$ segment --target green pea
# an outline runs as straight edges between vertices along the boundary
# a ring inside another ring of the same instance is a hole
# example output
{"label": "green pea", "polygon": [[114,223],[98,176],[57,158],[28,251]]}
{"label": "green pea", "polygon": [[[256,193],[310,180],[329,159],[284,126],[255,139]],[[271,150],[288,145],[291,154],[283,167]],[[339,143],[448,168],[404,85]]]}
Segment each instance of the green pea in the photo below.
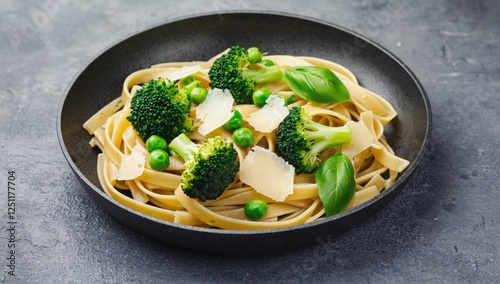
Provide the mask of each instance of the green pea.
{"label": "green pea", "polygon": [[252,145],[254,141],[254,137],[253,133],[250,129],[245,127],[241,127],[233,132],[233,140],[236,145],[244,148],[248,147]]}
{"label": "green pea", "polygon": [[262,64],[267,67],[275,65],[273,64],[275,63],[271,60],[267,59],[266,60],[262,60],[261,63]]}
{"label": "green pea", "polygon": [[266,101],[271,94],[272,94],[270,90],[266,88],[261,88],[256,90],[255,90],[252,95],[252,99],[255,106],[259,107],[263,107],[265,105]]}
{"label": "green pea", "polygon": [[237,129],[242,127],[243,123],[243,118],[242,114],[238,111],[237,110],[233,110],[232,112],[232,116],[223,126],[223,128],[231,132],[237,130]]}
{"label": "green pea", "polygon": [[167,149],[167,144],[166,140],[162,137],[157,135],[153,135],[149,137],[146,142],[146,147],[149,152],[151,152],[156,149],[160,149],[165,150]]}
{"label": "green pea", "polygon": [[158,171],[162,171],[169,167],[169,163],[170,165],[169,156],[165,150],[159,149],[155,149],[150,153],[148,158],[148,162],[151,168]]}
{"label": "green pea", "polygon": [[290,96],[289,96],[287,100],[286,98],[286,105],[288,105],[296,102],[297,100],[295,95],[294,94]]}
{"label": "green pea", "polygon": [[206,99],[208,92],[205,88],[199,87],[195,87],[190,93],[190,99],[193,103],[198,104],[200,104]]}
{"label": "green pea", "polygon": [[268,210],[268,206],[267,203],[261,200],[250,200],[245,204],[244,208],[244,212],[247,217],[251,220],[255,221],[260,219],[265,216]]}

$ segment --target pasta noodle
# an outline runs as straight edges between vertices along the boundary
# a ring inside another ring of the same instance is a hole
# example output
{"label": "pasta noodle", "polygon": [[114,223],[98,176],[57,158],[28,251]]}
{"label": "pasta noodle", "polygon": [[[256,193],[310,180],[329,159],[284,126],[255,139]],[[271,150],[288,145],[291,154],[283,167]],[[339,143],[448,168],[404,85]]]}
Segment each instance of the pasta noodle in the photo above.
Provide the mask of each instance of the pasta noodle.
{"label": "pasta noodle", "polygon": [[[97,170],[99,181],[105,193],[119,202],[137,211],[157,218],[184,225],[241,230],[266,229],[277,228],[312,222],[325,216],[324,209],[318,195],[318,189],[313,174],[301,174],[294,177],[293,194],[288,195],[284,201],[278,202],[257,192],[251,187],[238,180],[230,185],[218,199],[203,202],[186,196],[180,187],[180,176],[184,168],[182,159],[172,156],[170,166],[164,171],[155,171],[146,163],[145,168],[141,175],[134,179],[121,181],[116,178],[122,160],[135,149],[147,153],[144,141],[136,134],[127,118],[130,113],[131,98],[143,83],[160,77],[181,76],[187,70],[202,83],[202,87],[209,88],[208,70],[214,61],[222,53],[206,61],[162,63],[130,74],[124,81],[121,95],[107,105],[86,121],[83,126],[92,136],[90,146],[100,148],[97,161]],[[359,135],[353,135],[350,144],[341,149],[351,160],[355,168],[356,191],[348,207],[352,208],[376,196],[394,183],[398,175],[408,166],[409,162],[395,154],[384,136],[384,127],[398,115],[389,102],[371,91],[359,85],[353,73],[343,66],[327,60],[313,57],[282,55],[269,55],[262,58],[272,60],[283,69],[294,66],[320,66],[332,70],[342,81],[350,93],[350,100],[340,103],[322,105],[309,102],[297,96],[297,100],[287,107],[299,106],[307,109],[314,121],[330,126],[341,126],[345,124],[359,128]],[[269,203],[269,209],[264,218],[257,221],[249,221],[242,210],[247,200],[259,199]],[[275,133],[258,133],[246,121],[244,125],[252,129],[255,138],[254,144],[275,152]],[[288,97],[294,94],[284,81],[279,81],[262,85],[274,93]],[[236,105],[232,108],[241,111],[245,122],[257,108],[253,105]],[[202,143],[208,139],[197,132],[195,122],[195,131],[188,136],[198,143]],[[240,164],[247,154],[248,150],[234,146],[237,151]],[[335,147],[330,151],[324,151],[319,158],[324,159],[341,148]],[[229,139],[231,134],[220,129],[209,135],[220,135]],[[192,115],[196,110],[196,106],[192,105]]]}

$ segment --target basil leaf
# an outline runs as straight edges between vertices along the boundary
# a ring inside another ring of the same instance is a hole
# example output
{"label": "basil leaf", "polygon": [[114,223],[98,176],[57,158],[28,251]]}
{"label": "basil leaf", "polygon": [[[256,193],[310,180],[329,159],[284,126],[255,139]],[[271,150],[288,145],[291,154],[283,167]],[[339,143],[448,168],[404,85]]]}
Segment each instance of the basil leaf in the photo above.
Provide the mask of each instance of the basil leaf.
{"label": "basil leaf", "polygon": [[318,186],[318,194],[325,210],[326,216],[330,216],[344,211],[354,195],[356,185],[353,166],[350,160],[346,155],[339,151],[319,165],[316,175],[316,182]]}
{"label": "basil leaf", "polygon": [[330,70],[326,68],[313,66],[296,66],[285,69],[284,76],[285,81],[292,91],[308,101],[325,104],[328,103],[335,103],[349,100],[350,96],[348,90],[339,78]]}

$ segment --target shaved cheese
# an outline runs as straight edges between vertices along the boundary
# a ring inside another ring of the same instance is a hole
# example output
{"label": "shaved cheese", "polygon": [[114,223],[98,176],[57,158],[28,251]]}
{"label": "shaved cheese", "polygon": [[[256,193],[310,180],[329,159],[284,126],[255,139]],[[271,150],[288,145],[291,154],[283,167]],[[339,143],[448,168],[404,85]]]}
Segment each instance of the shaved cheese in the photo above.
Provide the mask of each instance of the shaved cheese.
{"label": "shaved cheese", "polygon": [[125,130],[122,135],[123,140],[128,141],[130,141],[136,139],[137,137],[136,131],[134,130],[133,126],[129,125]]}
{"label": "shaved cheese", "polygon": [[144,156],[148,156],[149,154],[149,152],[143,143],[141,143],[140,138],[137,138],[136,141],[136,145],[133,147],[132,152],[139,152],[143,154]]}
{"label": "shaved cheese", "polygon": [[195,65],[193,66],[186,66],[179,69],[171,73],[167,78],[171,81],[176,81],[180,79],[184,78],[197,72],[201,70],[201,66],[199,65]]}
{"label": "shaved cheese", "polygon": [[266,100],[266,104],[260,109],[249,115],[248,122],[255,130],[266,133],[270,133],[275,130],[284,119],[289,113],[289,111],[285,104],[285,100],[279,96],[272,95]]}
{"label": "shaved cheese", "polygon": [[241,164],[240,169],[240,180],[252,187],[259,193],[277,201],[284,201],[287,196],[293,193],[293,189],[295,170],[293,166],[289,164],[283,159],[270,150],[255,145],[252,150],[245,158]]}
{"label": "shaved cheese", "polygon": [[166,169],[171,170],[182,170],[185,168],[184,164],[184,160],[181,159],[183,158],[176,156],[170,156],[169,161],[169,167]]}
{"label": "shaved cheese", "polygon": [[196,112],[197,119],[201,120],[202,123],[197,131],[204,136],[208,134],[214,130],[220,127],[228,121],[232,116],[232,107],[234,100],[230,92],[226,89],[223,91],[217,88],[209,91],[205,100],[205,101],[198,105]]}
{"label": "shaved cheese", "polygon": [[121,161],[120,165],[116,174],[116,180],[131,180],[141,176],[144,171],[145,163],[145,155],[140,151],[132,151],[129,155],[125,156]]}
{"label": "shaved cheese", "polygon": [[342,151],[345,155],[351,159],[355,156],[363,151],[369,147],[374,143],[375,139],[371,132],[368,128],[362,121],[358,122],[350,121],[345,124],[351,128],[351,140],[349,144],[342,146]]}

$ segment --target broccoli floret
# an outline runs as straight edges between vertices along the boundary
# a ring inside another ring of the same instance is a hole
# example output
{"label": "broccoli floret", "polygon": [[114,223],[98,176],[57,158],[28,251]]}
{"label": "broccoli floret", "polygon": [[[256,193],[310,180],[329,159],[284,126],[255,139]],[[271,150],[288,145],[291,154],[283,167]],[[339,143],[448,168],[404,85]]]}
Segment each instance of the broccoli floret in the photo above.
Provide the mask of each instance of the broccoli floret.
{"label": "broccoli floret", "polygon": [[294,106],[280,124],[276,132],[277,144],[276,142],[277,153],[289,163],[295,167],[295,174],[306,173],[311,173],[315,171],[319,165],[319,161],[318,157],[321,152],[332,147],[350,143],[351,137],[351,131],[350,127],[346,125],[339,127],[326,126],[313,121],[305,109]]}
{"label": "broccoli floret", "polygon": [[203,102],[206,98],[208,92],[205,88],[201,87],[201,81],[192,76],[188,76],[180,80],[179,82],[181,86],[180,92],[184,92],[188,99],[192,102],[198,105],[199,104]]}
{"label": "broccoli floret", "polygon": [[202,82],[195,77],[191,75],[188,76],[183,78],[179,80],[179,85],[180,83],[181,88],[185,88],[186,87],[192,83],[194,82],[198,82],[196,84],[198,87],[201,83]]}
{"label": "broccoli floret", "polygon": [[262,60],[262,54],[258,49],[254,47],[247,50],[239,46],[232,46],[227,53],[215,60],[208,73],[210,80],[210,88],[228,89],[234,97],[236,104],[252,104],[252,94],[256,85],[282,80],[282,70],[277,66],[266,66],[262,64],[255,64]]}
{"label": "broccoli floret", "polygon": [[232,142],[226,142],[222,137],[218,136],[209,139],[203,144],[199,145],[190,140],[184,133],[173,139],[169,145],[170,149],[183,158],[185,162],[185,169],[181,176],[181,187],[185,194],[192,198],[197,198],[202,201],[211,200],[218,198],[235,178],[239,168],[239,163],[237,159],[237,152],[234,150]]}
{"label": "broccoli floret", "polygon": [[146,83],[136,92],[132,98],[130,107],[132,113],[126,118],[131,122],[133,127],[145,142],[151,135],[158,135],[169,141],[182,133],[189,133],[193,131],[193,124],[194,120],[190,117],[190,111],[191,103],[188,98],[186,92],[180,92],[176,83],[160,78]]}
{"label": "broccoli floret", "polygon": [[193,78],[188,82],[188,80],[180,80],[180,84],[181,86],[179,91],[181,92],[183,97],[185,96],[188,100],[190,100],[190,96],[193,89],[200,87],[201,83],[201,81],[197,79]]}

